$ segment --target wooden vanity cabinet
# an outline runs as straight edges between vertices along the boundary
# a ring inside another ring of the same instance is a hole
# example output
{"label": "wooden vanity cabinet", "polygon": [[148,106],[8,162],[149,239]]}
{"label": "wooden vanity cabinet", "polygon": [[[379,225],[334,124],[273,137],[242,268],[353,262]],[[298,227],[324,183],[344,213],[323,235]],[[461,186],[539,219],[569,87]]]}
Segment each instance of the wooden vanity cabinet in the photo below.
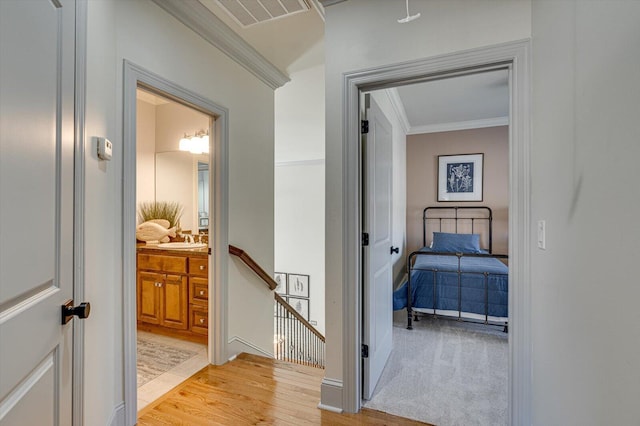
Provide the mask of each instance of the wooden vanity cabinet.
{"label": "wooden vanity cabinet", "polygon": [[188,335],[206,336],[208,329],[208,257],[173,254],[175,255],[137,253],[137,318],[139,323],[153,326],[156,331],[166,330]]}
{"label": "wooden vanity cabinet", "polygon": [[194,333],[207,336],[208,332],[208,258],[192,258],[189,259],[189,274],[190,272],[189,283],[190,288],[189,297],[189,306],[190,330]]}

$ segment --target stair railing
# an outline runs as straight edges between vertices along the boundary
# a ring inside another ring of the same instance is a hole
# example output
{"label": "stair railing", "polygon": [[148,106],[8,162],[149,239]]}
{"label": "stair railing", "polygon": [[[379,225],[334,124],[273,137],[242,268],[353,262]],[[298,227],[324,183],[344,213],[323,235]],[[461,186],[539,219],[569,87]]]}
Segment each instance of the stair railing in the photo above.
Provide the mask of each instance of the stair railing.
{"label": "stair railing", "polygon": [[[274,350],[275,358],[283,361],[321,368],[325,367],[325,337],[315,328],[278,294],[274,292]],[[274,290],[277,286],[275,280],[256,262],[243,250],[229,244],[229,253],[236,256],[263,280],[270,290]]]}
{"label": "stair railing", "polygon": [[274,323],[274,350],[275,358],[284,361],[320,368],[324,368],[325,364],[325,337],[317,330],[277,293],[274,293],[275,304]]}

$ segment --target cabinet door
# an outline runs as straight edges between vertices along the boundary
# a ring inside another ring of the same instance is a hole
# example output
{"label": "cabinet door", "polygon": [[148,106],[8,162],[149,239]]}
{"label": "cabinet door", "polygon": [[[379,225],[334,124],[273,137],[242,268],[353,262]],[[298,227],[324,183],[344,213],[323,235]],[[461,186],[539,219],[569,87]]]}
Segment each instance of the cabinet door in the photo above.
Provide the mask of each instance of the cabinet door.
{"label": "cabinet door", "polygon": [[178,275],[167,275],[165,277],[164,284],[161,288],[161,292],[163,296],[161,299],[162,319],[162,326],[178,329],[188,329],[188,281],[186,276]]}
{"label": "cabinet door", "polygon": [[137,305],[137,314],[138,320],[144,322],[152,324],[161,324],[161,316],[160,289],[164,282],[164,274],[148,272],[138,272]]}
{"label": "cabinet door", "polygon": [[208,279],[204,278],[194,277],[189,277],[190,287],[190,303],[204,306],[206,308],[208,305]]}

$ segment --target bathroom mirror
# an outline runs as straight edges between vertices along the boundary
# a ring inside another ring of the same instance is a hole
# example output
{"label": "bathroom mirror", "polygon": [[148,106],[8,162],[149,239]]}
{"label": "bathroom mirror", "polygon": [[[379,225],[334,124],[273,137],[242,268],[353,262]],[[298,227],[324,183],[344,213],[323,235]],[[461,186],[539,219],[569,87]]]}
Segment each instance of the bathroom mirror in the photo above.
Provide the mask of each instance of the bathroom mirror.
{"label": "bathroom mirror", "polygon": [[175,201],[181,203],[184,209],[180,222],[180,229],[196,233],[208,231],[209,213],[209,175],[208,154],[199,154],[195,155],[189,152],[181,151],[169,151],[155,153],[155,201]]}

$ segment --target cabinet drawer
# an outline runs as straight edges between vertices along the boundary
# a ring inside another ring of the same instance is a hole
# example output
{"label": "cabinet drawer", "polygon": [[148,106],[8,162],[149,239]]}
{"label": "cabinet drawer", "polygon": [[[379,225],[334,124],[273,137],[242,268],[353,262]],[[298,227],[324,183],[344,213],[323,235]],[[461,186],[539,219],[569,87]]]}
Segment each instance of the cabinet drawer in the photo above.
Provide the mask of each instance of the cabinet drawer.
{"label": "cabinet drawer", "polygon": [[208,280],[203,278],[194,277],[190,277],[190,303],[201,305],[206,307],[208,304]]}
{"label": "cabinet drawer", "polygon": [[191,275],[195,275],[204,277],[208,277],[208,257],[199,258],[191,257],[189,260],[189,272]]}
{"label": "cabinet drawer", "polygon": [[190,312],[190,330],[194,333],[206,335],[208,334],[208,311],[205,307],[197,305],[191,304],[189,308]]}
{"label": "cabinet drawer", "polygon": [[165,272],[183,273],[187,274],[187,258],[179,256],[153,255],[149,254],[138,254],[138,269],[157,270]]}

